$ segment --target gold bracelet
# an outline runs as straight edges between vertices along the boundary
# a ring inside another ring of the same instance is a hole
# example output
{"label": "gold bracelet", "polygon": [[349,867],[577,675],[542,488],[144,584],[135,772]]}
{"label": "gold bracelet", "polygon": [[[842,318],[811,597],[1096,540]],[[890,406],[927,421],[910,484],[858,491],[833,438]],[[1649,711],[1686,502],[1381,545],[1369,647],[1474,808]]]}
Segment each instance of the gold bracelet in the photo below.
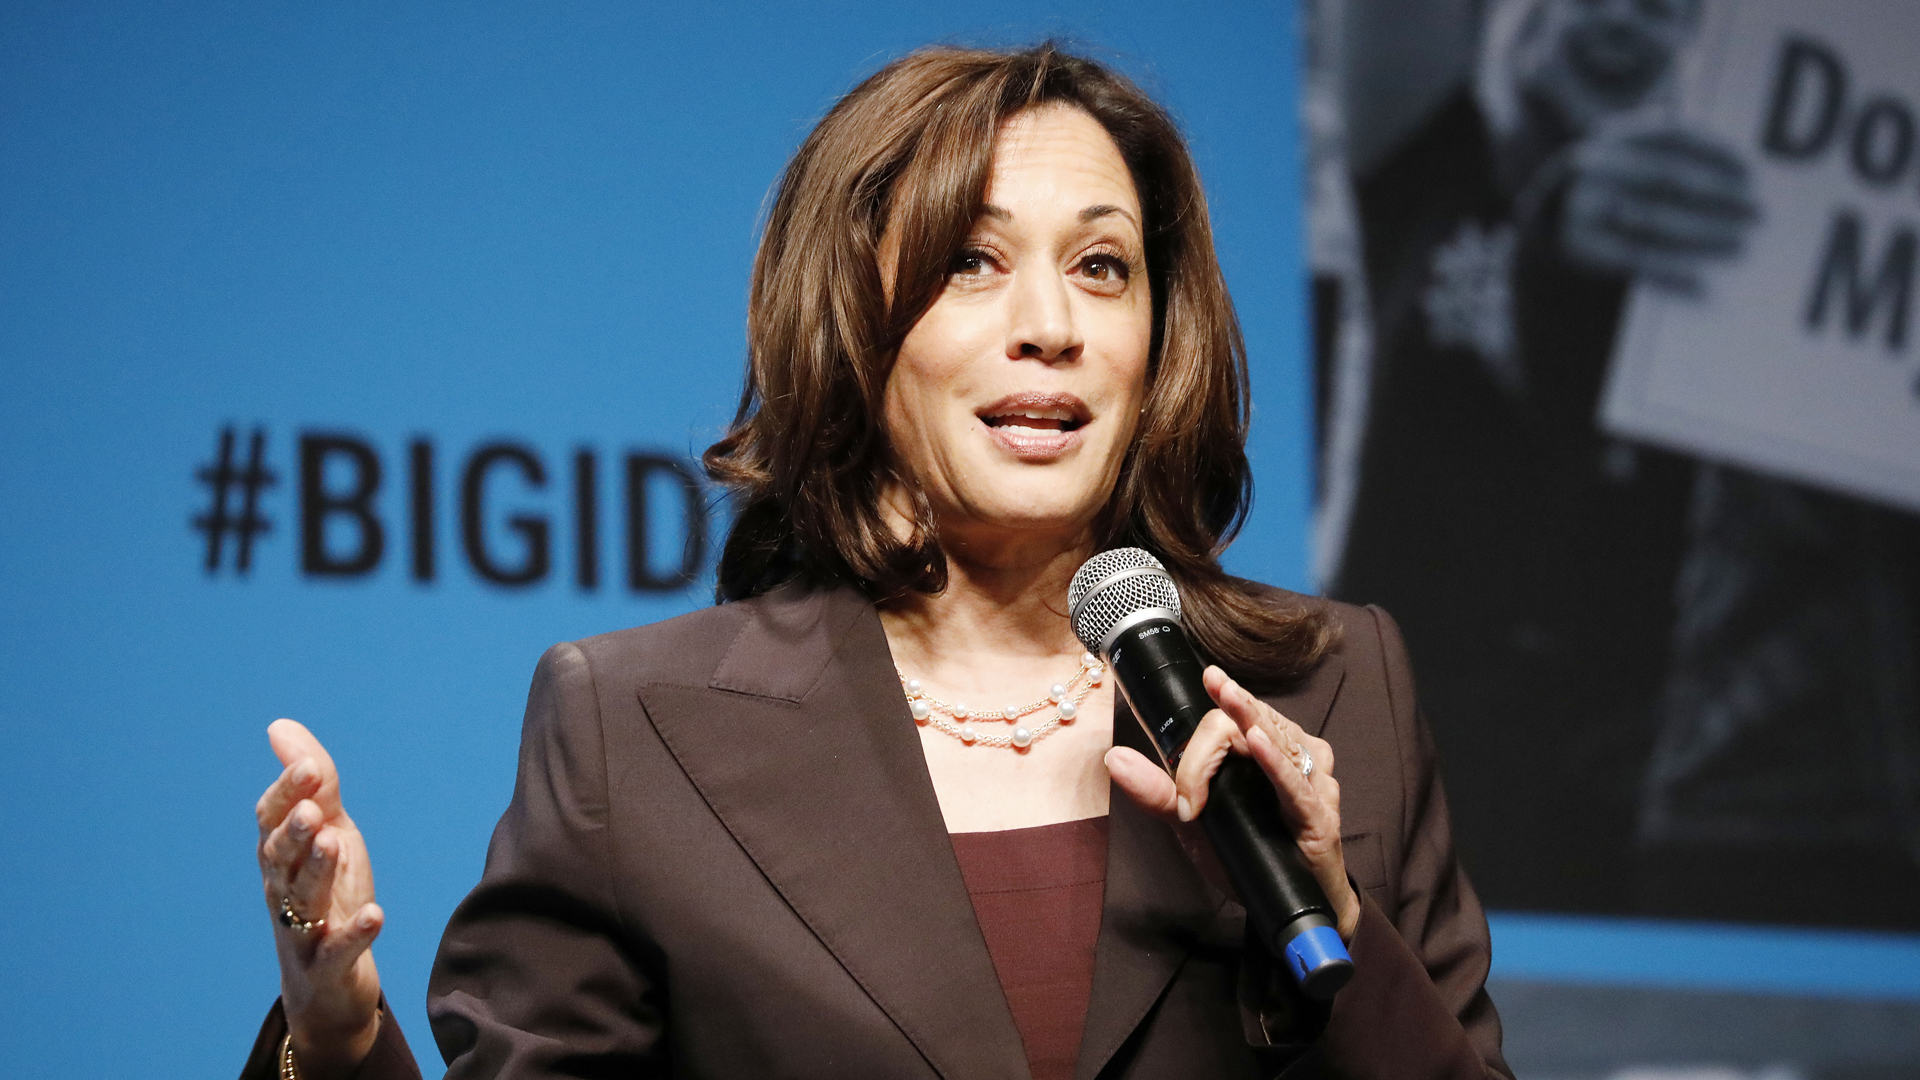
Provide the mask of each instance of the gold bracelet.
{"label": "gold bracelet", "polygon": [[299,1074],[296,1067],[291,1040],[291,1030],[283,1039],[280,1057],[280,1080],[299,1080]]}
{"label": "gold bracelet", "polygon": [[[279,1056],[280,1060],[280,1080],[300,1080],[300,1075],[296,1067],[291,1040],[291,1032],[290,1027],[283,1040]],[[377,1022],[383,1022],[385,1009],[384,1004],[376,1014]]]}

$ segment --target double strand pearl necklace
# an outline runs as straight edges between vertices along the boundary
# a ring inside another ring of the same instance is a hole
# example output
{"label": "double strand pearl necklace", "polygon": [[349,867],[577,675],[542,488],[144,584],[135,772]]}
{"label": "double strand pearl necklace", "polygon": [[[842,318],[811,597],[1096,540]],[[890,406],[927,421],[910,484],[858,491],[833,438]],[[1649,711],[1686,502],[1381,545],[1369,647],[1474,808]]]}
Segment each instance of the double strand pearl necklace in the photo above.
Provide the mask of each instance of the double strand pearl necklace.
{"label": "double strand pearl necklace", "polygon": [[[932,727],[969,745],[1007,747],[1022,750],[1076,718],[1080,704],[1103,681],[1104,665],[1092,653],[1083,653],[1078,670],[1066,683],[1052,684],[1046,697],[1026,705],[1008,705],[998,710],[971,710],[963,704],[949,704],[925,693],[920,680],[909,677],[895,665],[914,720],[919,724]],[[1003,721],[1015,725],[1008,734],[987,734],[973,727],[975,721]],[[1026,721],[1030,715],[1052,707],[1054,714],[1036,724]]]}

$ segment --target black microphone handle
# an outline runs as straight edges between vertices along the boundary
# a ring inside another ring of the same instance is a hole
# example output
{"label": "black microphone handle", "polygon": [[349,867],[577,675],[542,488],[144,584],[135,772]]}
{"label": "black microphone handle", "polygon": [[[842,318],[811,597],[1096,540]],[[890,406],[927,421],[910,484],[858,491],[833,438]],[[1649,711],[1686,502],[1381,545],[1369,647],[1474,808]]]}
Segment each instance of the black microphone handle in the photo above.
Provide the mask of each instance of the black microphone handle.
{"label": "black microphone handle", "polygon": [[[1333,926],[1333,911],[1287,827],[1274,788],[1257,763],[1241,755],[1230,755],[1210,783],[1207,805],[1199,818],[1227,876],[1248,912],[1256,934],[1274,956],[1285,958],[1288,943],[1308,925]],[[1202,684],[1203,666],[1178,622],[1156,616],[1125,628],[1108,650],[1108,658],[1127,701],[1160,750],[1170,770],[1176,768],[1187,743],[1203,716],[1215,706]],[[1308,985],[1310,995],[1330,998],[1351,968],[1329,974],[1335,986]]]}

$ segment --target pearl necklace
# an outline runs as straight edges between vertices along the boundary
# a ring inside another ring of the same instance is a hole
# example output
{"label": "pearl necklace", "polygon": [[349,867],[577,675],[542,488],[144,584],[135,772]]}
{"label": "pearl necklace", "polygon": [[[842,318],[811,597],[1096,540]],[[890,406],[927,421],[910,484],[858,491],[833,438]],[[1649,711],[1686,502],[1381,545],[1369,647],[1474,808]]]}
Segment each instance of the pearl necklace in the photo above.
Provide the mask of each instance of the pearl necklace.
{"label": "pearl necklace", "polygon": [[[909,677],[896,666],[911,714],[918,724],[935,728],[969,745],[1007,747],[1022,750],[1076,718],[1080,704],[1103,681],[1104,665],[1092,653],[1083,653],[1078,671],[1065,683],[1052,684],[1046,697],[1026,705],[1008,705],[998,710],[970,710],[966,705],[946,703],[925,693],[920,680]],[[1002,720],[1015,725],[1008,734],[984,734],[973,726],[973,722]],[[1037,724],[1023,722],[1026,717],[1049,707],[1055,710],[1054,715]]]}

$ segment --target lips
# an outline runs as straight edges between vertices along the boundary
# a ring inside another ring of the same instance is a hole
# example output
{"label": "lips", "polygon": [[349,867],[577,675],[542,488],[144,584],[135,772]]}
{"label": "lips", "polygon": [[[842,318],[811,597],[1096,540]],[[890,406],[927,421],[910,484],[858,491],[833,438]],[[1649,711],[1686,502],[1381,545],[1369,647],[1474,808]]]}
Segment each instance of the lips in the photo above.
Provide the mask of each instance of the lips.
{"label": "lips", "polygon": [[1081,439],[1079,432],[1093,417],[1084,402],[1070,394],[1026,392],[1007,396],[975,413],[997,442],[1017,457],[1031,461],[1044,461],[1060,457],[1078,445]]}

